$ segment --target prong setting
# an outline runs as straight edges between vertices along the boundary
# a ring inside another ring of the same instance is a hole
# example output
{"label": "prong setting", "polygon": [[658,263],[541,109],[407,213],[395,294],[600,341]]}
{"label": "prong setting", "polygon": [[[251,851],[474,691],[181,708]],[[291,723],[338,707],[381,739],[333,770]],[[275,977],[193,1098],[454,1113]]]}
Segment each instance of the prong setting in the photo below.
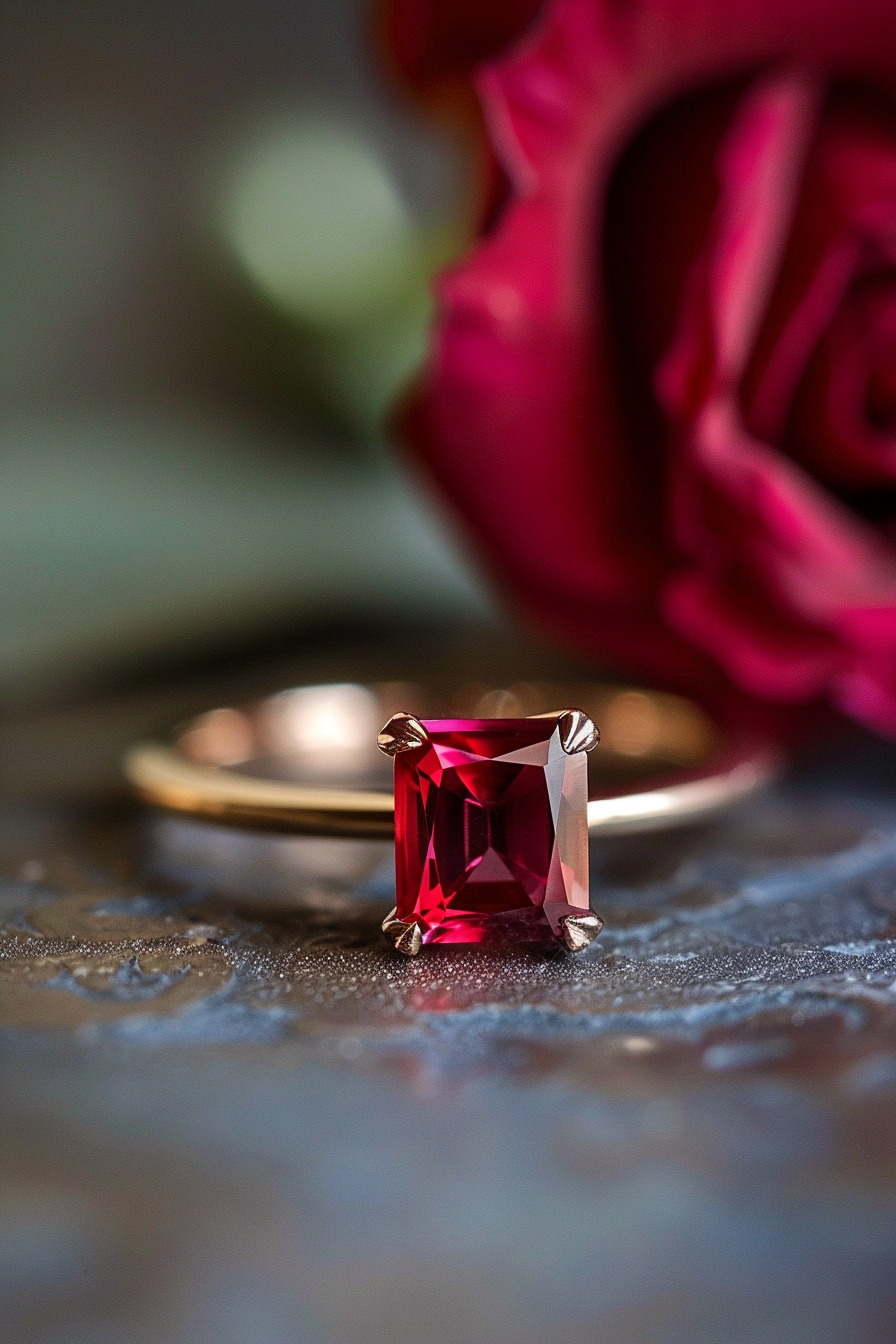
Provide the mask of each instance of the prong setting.
{"label": "prong setting", "polygon": [[425,745],[427,738],[426,730],[417,718],[408,713],[398,712],[390,718],[378,735],[377,746],[385,755],[393,756]]}
{"label": "prong setting", "polygon": [[410,924],[405,927],[404,933],[395,938],[395,950],[407,956],[416,956],[420,951],[422,944],[422,936],[419,927],[415,924]]}
{"label": "prong setting", "polygon": [[558,728],[562,749],[566,754],[571,755],[581,752],[589,752],[600,743],[600,732],[589,716],[581,709],[571,708],[561,712],[558,719]]}
{"label": "prong setting", "polygon": [[394,907],[388,916],[383,920],[382,927],[383,932],[391,938],[397,951],[408,956],[414,956],[418,954],[422,945],[422,934],[416,923],[403,921],[397,917],[397,911]]}
{"label": "prong setting", "polygon": [[398,918],[397,910],[394,906],[393,908],[383,921],[381,926],[384,934],[393,937],[400,935],[406,927],[406,923]]}
{"label": "prong setting", "polygon": [[561,932],[564,944],[569,951],[575,953],[583,951],[596,939],[603,927],[603,920],[591,911],[578,915],[566,915],[560,921]]}

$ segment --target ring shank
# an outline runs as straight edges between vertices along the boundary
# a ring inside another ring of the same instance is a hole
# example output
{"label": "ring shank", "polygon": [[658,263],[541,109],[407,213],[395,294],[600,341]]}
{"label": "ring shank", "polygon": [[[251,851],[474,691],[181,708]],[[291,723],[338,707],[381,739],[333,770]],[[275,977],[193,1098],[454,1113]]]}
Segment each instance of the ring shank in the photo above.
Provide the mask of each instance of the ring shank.
{"label": "ring shank", "polygon": [[336,837],[391,837],[394,831],[394,804],[392,795],[386,792],[314,787],[242,775],[216,767],[196,765],[183,759],[176,748],[160,742],[139,742],[127,752],[124,761],[125,775],[142,801],[166,810],[224,824],[276,832]]}
{"label": "ring shank", "polygon": [[[181,729],[172,741],[144,741],[131,748],[124,759],[124,773],[137,795],[146,803],[179,814],[232,826],[299,835],[388,839],[394,834],[394,803],[391,791],[311,782],[298,770],[298,779],[262,777],[239,768],[255,759],[259,724],[268,724],[267,752],[275,757],[286,748],[269,732],[271,721],[282,726],[289,695],[312,727],[328,722],[320,710],[343,702],[356,714],[361,691],[371,697],[373,720],[387,706],[388,695],[374,686],[301,687],[239,710],[215,710]],[[663,693],[615,687],[556,685],[539,687],[539,697],[523,705],[533,713],[547,700],[555,705],[582,703],[604,730],[604,743],[593,756],[601,759],[604,777],[596,770],[589,785],[588,826],[590,834],[609,836],[666,829],[711,818],[771,782],[780,767],[778,755],[766,744],[726,741],[692,703]],[[343,749],[350,716],[335,716],[336,744]],[[366,726],[357,723],[359,762],[370,740]],[[515,705],[505,698],[507,712],[487,716],[511,718],[523,692],[518,693]],[[237,728],[247,740],[237,754],[231,749]],[[292,741],[290,763],[302,765]],[[493,707],[497,693],[490,690],[485,705]],[[643,722],[639,739],[636,712],[641,712]],[[653,734],[646,750],[645,724]],[[229,754],[216,749],[227,739]],[[220,740],[209,735],[214,725]],[[614,741],[613,725],[621,725]]]}

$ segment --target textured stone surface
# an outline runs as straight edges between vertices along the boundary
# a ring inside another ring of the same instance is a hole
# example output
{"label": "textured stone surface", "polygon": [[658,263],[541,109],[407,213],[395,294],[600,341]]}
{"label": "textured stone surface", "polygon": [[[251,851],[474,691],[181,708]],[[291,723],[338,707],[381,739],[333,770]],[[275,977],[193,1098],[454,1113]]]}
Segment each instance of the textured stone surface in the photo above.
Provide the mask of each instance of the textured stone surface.
{"label": "textured stone surface", "polygon": [[560,938],[562,917],[588,911],[587,757],[584,752],[568,755],[563,748],[556,719],[426,720],[426,743],[395,755],[397,917],[419,927],[424,943],[469,944],[544,944]]}
{"label": "textured stone surface", "polygon": [[594,1344],[890,1344],[896,1291],[896,751],[863,742],[839,748],[767,797],[712,828],[595,846],[591,882],[607,929],[582,957],[439,946],[408,962],[384,945],[377,926],[394,899],[388,846],[254,837],[114,812],[31,805],[6,810],[0,900],[0,1312],[11,1344],[58,1344],[59,1340],[308,1344]]}

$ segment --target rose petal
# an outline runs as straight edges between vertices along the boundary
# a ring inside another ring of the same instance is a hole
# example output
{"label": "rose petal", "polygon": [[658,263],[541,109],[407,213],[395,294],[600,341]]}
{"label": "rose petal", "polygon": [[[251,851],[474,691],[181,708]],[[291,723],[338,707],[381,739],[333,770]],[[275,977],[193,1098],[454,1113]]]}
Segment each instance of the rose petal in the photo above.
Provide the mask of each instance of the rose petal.
{"label": "rose petal", "polygon": [[[803,697],[826,689],[843,705],[887,707],[893,694],[885,663],[874,655],[858,612],[896,610],[896,552],[883,531],[865,522],[813,475],[809,460],[782,453],[803,395],[803,370],[822,348],[872,242],[883,265],[896,258],[887,154],[850,132],[817,161],[830,172],[827,195],[799,196],[815,166],[821,103],[817,73],[840,67],[896,90],[896,6],[887,0],[654,0],[631,7],[601,0],[552,0],[528,38],[507,58],[477,73],[490,136],[511,187],[511,198],[478,249],[447,279],[435,355],[412,421],[422,457],[519,603],[580,648],[669,676],[712,676],[687,641],[711,652],[734,679],[757,695]],[[649,289],[627,313],[636,347],[643,323],[655,322],[639,353],[667,329],[674,294],[686,288],[681,264],[698,253],[662,382],[676,436],[653,405],[638,419],[619,395],[624,381],[614,322],[626,294],[611,308],[602,269],[607,200],[622,158],[646,123],[682,93],[733,73],[766,69],[778,66],[753,84],[722,146],[716,221],[703,237],[704,196],[691,218],[700,235],[664,249],[662,209],[655,227],[658,320],[647,316]],[[847,379],[838,392],[842,411],[858,405]],[[877,377],[878,397],[886,405],[886,377]],[[791,241],[804,264],[792,267]]]}

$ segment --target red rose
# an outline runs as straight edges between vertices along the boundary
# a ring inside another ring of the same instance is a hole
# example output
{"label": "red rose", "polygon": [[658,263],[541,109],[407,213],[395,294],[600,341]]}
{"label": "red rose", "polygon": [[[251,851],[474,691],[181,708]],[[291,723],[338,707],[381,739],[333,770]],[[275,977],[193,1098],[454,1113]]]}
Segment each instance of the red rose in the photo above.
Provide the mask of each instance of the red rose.
{"label": "red rose", "polygon": [[525,609],[580,648],[666,679],[707,685],[714,665],[751,696],[793,703],[824,695],[871,726],[896,735],[896,2],[887,0],[551,0],[532,24],[529,5],[504,3],[494,31],[450,2],[394,0],[392,32],[417,32],[401,49],[406,69],[431,83],[459,75],[466,31],[490,146],[506,182],[502,205],[471,254],[445,278],[433,359],[410,419],[417,448],[508,590]]}

